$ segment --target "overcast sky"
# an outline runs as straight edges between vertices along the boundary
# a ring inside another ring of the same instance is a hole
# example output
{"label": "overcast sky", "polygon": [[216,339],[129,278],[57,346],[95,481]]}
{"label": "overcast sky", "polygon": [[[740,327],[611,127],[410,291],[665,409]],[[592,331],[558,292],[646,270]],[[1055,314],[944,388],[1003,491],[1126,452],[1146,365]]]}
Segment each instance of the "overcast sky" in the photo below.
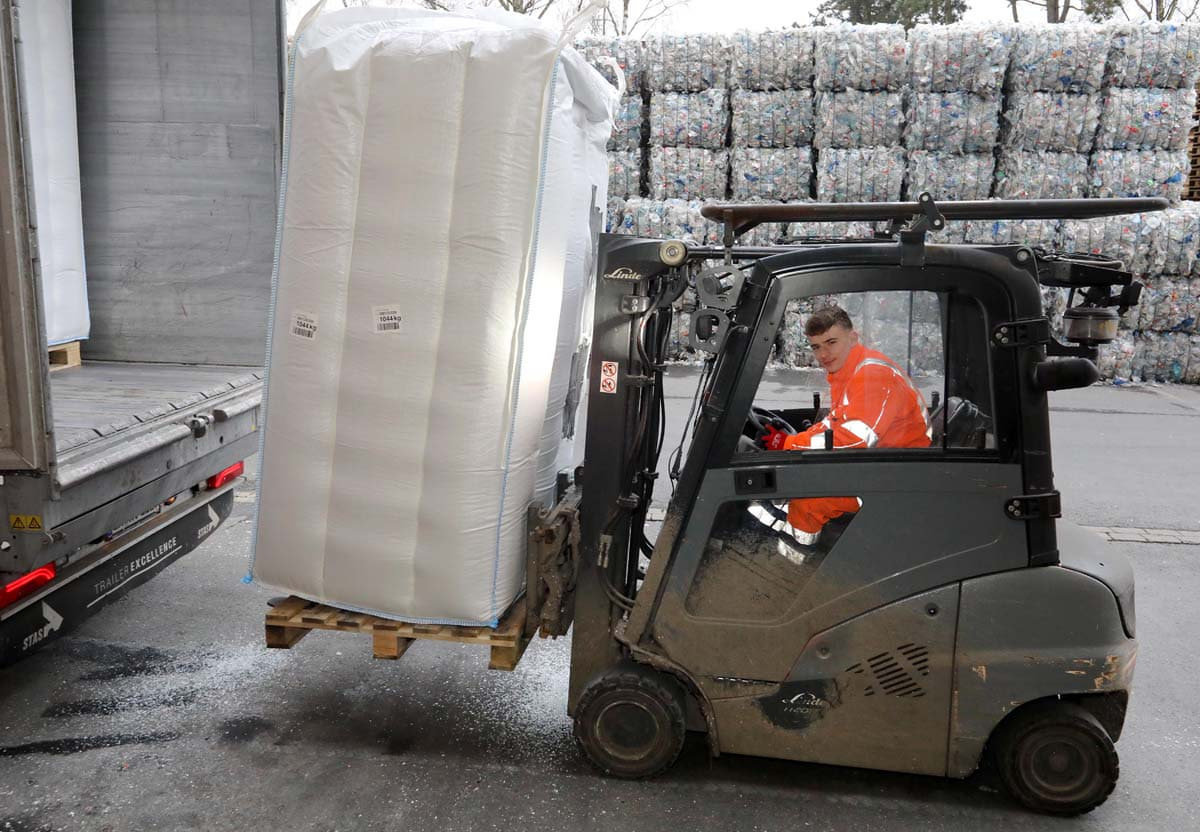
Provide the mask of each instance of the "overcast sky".
{"label": "overcast sky", "polygon": [[[676,32],[728,32],[740,29],[762,29],[787,26],[794,22],[807,23],[811,12],[819,5],[820,0],[689,0],[687,5],[673,12],[669,21],[664,19],[661,27]],[[1011,20],[1007,0],[969,0],[966,19],[975,21],[998,20]],[[287,0],[289,33],[305,12],[315,4],[316,0]],[[1026,6],[1024,17],[1034,20],[1040,10]],[[341,6],[340,0],[329,0],[326,9],[335,9]],[[379,0],[378,5],[387,5],[383,0]]]}

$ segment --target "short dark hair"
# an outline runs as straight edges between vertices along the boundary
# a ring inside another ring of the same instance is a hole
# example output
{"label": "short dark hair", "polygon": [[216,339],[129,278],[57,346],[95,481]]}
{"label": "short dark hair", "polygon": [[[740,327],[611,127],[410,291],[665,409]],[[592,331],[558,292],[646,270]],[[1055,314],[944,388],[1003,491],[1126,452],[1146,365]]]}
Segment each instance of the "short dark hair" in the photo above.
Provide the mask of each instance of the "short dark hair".
{"label": "short dark hair", "polygon": [[838,305],[828,305],[814,311],[805,322],[804,331],[806,336],[811,337],[823,334],[836,325],[842,325],[848,330],[853,330],[853,324],[847,312]]}

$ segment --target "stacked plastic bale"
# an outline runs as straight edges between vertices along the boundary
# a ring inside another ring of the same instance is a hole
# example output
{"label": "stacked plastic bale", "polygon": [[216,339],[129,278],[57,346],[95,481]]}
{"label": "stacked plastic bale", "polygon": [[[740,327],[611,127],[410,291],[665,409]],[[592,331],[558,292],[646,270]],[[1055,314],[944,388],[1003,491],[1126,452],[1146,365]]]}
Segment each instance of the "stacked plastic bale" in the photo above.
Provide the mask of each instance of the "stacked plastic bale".
{"label": "stacked plastic bale", "polygon": [[646,42],[646,85],[649,91],[649,157],[647,191],[652,199],[725,199],[728,185],[728,151],[726,143],[729,117],[728,96],[728,45],[724,38],[714,35],[662,35]]}
{"label": "stacked plastic bale", "polygon": [[1008,90],[1003,114],[994,195],[1003,198],[1075,198],[1087,196],[1089,183],[1088,164],[1099,122],[1102,86],[1109,39],[1106,29],[1086,25],[1058,24],[1017,29],[1013,47]]}
{"label": "stacked plastic bale", "polygon": [[908,80],[908,44],[903,27],[895,25],[848,25],[816,28],[814,53],[815,119],[814,144],[817,156],[817,200],[821,202],[897,201],[901,198],[906,166],[905,152],[902,146],[904,90]]}
{"label": "stacked plastic bale", "polygon": [[739,32],[731,37],[731,197],[736,202],[783,202],[807,200],[811,197],[812,173],[813,97],[812,89],[813,59],[813,34],[811,29],[795,29],[757,33]]}
{"label": "stacked plastic bale", "polygon": [[643,99],[644,55],[641,40],[627,38],[587,36],[577,39],[575,47],[611,84],[625,90],[616,110],[613,132],[608,141],[609,181],[606,231],[613,231],[619,226],[625,199],[641,196],[644,165],[643,153],[646,115],[646,105]]}
{"label": "stacked plastic bale", "polygon": [[1095,150],[1091,160],[1091,195],[1098,197],[1162,196],[1176,202],[1181,198],[1188,174],[1187,142],[1195,111],[1197,81],[1200,76],[1200,26],[1189,24],[1124,24],[1113,28],[1105,78],[1106,85]]}
{"label": "stacked plastic bale", "polygon": [[908,149],[907,198],[914,199],[926,190],[939,200],[985,199],[990,195],[995,166],[994,149],[998,138],[1002,90],[1016,32],[1008,26],[959,25],[946,26],[918,25],[908,33],[911,90],[906,113],[905,145]]}
{"label": "stacked plastic bale", "polygon": [[1197,323],[1200,303],[1200,279],[1197,275],[1197,250],[1200,245],[1200,204],[1185,202],[1155,216],[1154,246],[1144,246],[1152,250],[1153,261],[1142,270],[1138,261],[1131,268],[1144,287],[1139,305],[1122,317],[1119,352],[1128,352],[1129,342],[1133,345],[1132,364],[1125,372],[1113,371],[1112,376],[1149,381],[1185,381],[1189,378],[1190,356],[1194,351],[1200,327]]}
{"label": "stacked plastic bale", "polygon": [[[1180,200],[1188,175],[1188,135],[1194,123],[1196,84],[1200,77],[1200,27],[1193,24],[1122,24],[1112,28],[1099,126],[1090,168],[1090,195],[1097,197],[1163,196],[1174,202]],[[1123,316],[1118,341],[1103,351],[1100,370],[1108,377],[1149,381],[1195,381],[1200,368],[1192,368],[1192,358],[1200,351],[1196,342],[1197,299],[1200,283],[1195,275],[1196,251],[1200,241],[1200,214],[1194,204],[1184,203],[1179,207],[1143,218],[1141,233],[1130,234],[1127,227],[1141,218],[1115,218],[1122,232],[1117,240],[1112,233],[1098,248],[1121,257],[1144,285],[1140,304]]]}
{"label": "stacked plastic bale", "polygon": [[1200,205],[1185,203],[1168,211],[1084,220],[1065,220],[1062,224],[1062,248],[1067,251],[1104,255],[1120,261],[1144,286],[1140,303],[1122,316],[1118,341],[1102,350],[1100,368],[1105,377],[1151,381],[1181,381],[1185,378],[1193,334],[1196,330],[1196,300],[1200,279],[1195,278],[1197,249],[1200,244]]}
{"label": "stacked plastic bale", "polygon": [[608,193],[610,197],[626,199],[641,195],[643,162],[642,139],[644,124],[643,114],[644,104],[640,97],[625,96],[621,99],[616,115],[614,131],[608,142],[608,153],[610,176]]}

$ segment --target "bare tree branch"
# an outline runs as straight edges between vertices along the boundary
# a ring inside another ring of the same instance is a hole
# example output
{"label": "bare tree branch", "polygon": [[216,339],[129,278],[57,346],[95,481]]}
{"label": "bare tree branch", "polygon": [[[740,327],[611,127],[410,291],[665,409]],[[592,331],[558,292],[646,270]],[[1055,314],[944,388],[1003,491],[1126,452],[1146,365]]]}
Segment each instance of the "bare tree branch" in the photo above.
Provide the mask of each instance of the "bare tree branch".
{"label": "bare tree branch", "polygon": [[647,0],[643,6],[641,11],[628,26],[628,30],[622,34],[633,34],[638,27],[647,26],[679,6],[686,4],[687,0]]}

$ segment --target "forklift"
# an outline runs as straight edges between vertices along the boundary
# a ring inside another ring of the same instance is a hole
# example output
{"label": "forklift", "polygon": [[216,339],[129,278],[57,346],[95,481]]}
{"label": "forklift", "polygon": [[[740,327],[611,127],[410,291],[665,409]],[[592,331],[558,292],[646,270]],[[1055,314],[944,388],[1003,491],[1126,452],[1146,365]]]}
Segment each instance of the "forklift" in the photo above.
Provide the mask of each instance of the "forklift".
{"label": "forklift", "polygon": [[[584,466],[560,480],[561,499],[552,510],[533,512],[526,601],[532,626],[545,635],[565,634],[573,621],[569,703],[577,745],[601,773],[626,778],[654,777],[674,764],[689,730],[704,731],[712,754],[743,754],[965,779],[989,755],[1011,795],[1034,811],[1073,816],[1102,804],[1119,778],[1115,744],[1123,728],[1136,656],[1133,574],[1127,558],[1062,517],[1053,478],[1047,392],[1094,384],[1098,349],[1117,335],[1119,314],[1137,303],[1141,287],[1119,262],[1016,245],[939,245],[927,238],[950,221],[1087,218],[1164,209],[1165,199],[1120,199],[941,202],[924,193],[916,203],[705,205],[702,215],[724,225],[722,245],[600,235]],[[824,449],[769,451],[759,441],[765,423],[800,429],[821,421],[829,408],[771,409],[755,396],[788,311],[817,298],[882,292],[922,297],[941,345],[937,388],[929,398],[930,447],[835,449],[827,431]],[[648,519],[665,429],[663,373],[673,305],[693,283],[700,302],[690,320],[690,342],[705,358],[689,422],[691,441],[656,536]],[[875,238],[785,240],[781,247],[740,246],[737,237],[761,223],[875,222]],[[785,525],[788,500],[833,496],[856,497],[860,507],[838,533],[809,539]],[[1043,309],[1043,286],[1069,293],[1059,340]]]}
{"label": "forklift", "polygon": [[[1133,572],[1128,560],[1093,534],[1064,521],[1053,479],[1047,392],[1094,384],[1098,347],[1116,338],[1120,314],[1137,304],[1142,288],[1118,261],[1014,245],[942,245],[928,239],[949,221],[1088,218],[1165,209],[1163,199],[936,202],[926,193],[915,203],[706,205],[702,215],[724,224],[722,246],[599,234],[583,466],[559,473],[555,505],[528,507],[525,590],[494,628],[411,624],[292,597],[274,599],[265,621],[267,647],[288,649],[313,629],[370,633],[375,657],[398,660],[417,639],[489,645],[492,669],[513,670],[533,638],[572,635],[568,704],[579,749],[603,774],[630,779],[659,776],[676,762],[688,731],[704,732],[711,751],[965,779],[990,757],[1011,794],[1033,810],[1065,816],[1089,811],[1107,799],[1119,775],[1115,744],[1124,725],[1136,655]],[[833,296],[873,326],[865,336],[906,348],[906,376],[927,422],[927,446],[835,448],[832,431],[817,431],[805,450],[769,450],[767,428],[794,433],[822,422],[831,410],[814,394],[811,408],[780,408],[757,392],[784,330]],[[687,323],[689,344],[706,358],[669,474],[673,491],[664,516],[650,518],[666,430],[665,361],[676,303],[690,286],[699,299]],[[871,239],[807,238],[768,247],[738,246],[738,237],[761,223],[873,222]],[[789,525],[790,502],[830,496],[858,506],[813,533]],[[1067,307],[1057,327],[1044,314],[1042,288],[1067,293]]]}

